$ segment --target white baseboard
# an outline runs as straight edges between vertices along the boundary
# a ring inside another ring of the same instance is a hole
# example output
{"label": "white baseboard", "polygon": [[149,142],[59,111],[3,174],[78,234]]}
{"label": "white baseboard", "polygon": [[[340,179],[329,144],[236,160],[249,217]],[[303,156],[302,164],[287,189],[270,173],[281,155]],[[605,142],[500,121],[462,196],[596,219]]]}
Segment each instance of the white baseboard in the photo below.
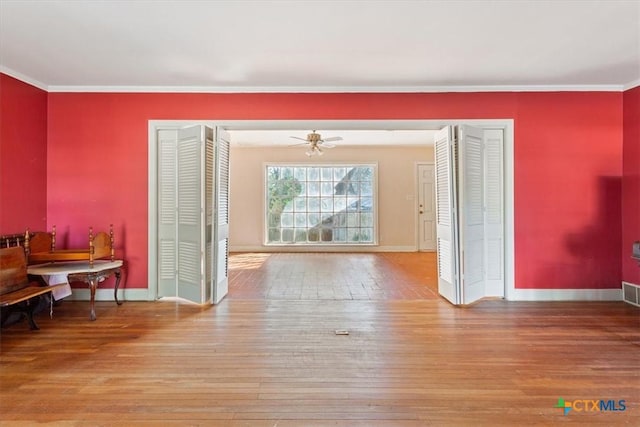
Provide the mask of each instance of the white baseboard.
{"label": "white baseboard", "polygon": [[256,252],[260,253],[271,252],[303,253],[308,252],[334,252],[338,253],[343,252],[350,252],[348,253],[358,252],[416,252],[417,248],[414,246],[332,246],[309,246],[306,245],[302,246],[231,246],[229,249],[230,252]]}
{"label": "white baseboard", "polygon": [[[510,291],[506,299],[510,301],[623,301],[622,289],[516,289]],[[118,299],[121,301],[153,301],[152,293],[149,289],[138,288],[134,289],[120,289],[118,293]],[[89,289],[73,289],[71,296],[65,298],[66,300],[77,301],[90,301],[90,293]],[[97,289],[95,301],[114,301],[113,289]],[[259,251],[247,250],[237,251],[240,252],[267,252],[263,250]],[[388,249],[375,252],[395,252],[391,250]]]}
{"label": "white baseboard", "polygon": [[[137,288],[135,289],[119,289],[118,296],[119,301],[152,301],[151,293],[149,289]],[[90,289],[72,289],[72,295],[65,298],[65,300],[78,301],[90,301]],[[114,289],[96,289],[95,301],[114,301]]]}
{"label": "white baseboard", "polygon": [[509,291],[506,299],[510,301],[622,301],[622,289],[513,289]]}

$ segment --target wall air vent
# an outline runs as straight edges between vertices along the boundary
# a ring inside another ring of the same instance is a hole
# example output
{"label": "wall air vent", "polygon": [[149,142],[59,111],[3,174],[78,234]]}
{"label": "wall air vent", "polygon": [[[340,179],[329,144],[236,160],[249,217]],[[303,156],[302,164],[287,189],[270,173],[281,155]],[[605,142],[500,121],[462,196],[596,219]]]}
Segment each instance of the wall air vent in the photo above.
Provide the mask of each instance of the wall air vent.
{"label": "wall air vent", "polygon": [[623,296],[623,300],[628,303],[636,306],[640,307],[640,286],[631,284],[626,282],[622,283]]}

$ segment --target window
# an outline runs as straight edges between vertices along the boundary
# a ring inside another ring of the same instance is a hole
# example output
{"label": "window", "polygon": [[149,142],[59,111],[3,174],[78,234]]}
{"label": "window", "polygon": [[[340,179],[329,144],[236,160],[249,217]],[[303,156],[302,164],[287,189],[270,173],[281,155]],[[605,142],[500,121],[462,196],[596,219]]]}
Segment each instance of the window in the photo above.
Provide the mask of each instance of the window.
{"label": "window", "polygon": [[289,244],[325,244],[329,245],[344,244],[352,245],[357,244],[371,245],[377,243],[376,208],[376,166],[370,164],[358,165],[266,165],[266,244],[278,245]]}

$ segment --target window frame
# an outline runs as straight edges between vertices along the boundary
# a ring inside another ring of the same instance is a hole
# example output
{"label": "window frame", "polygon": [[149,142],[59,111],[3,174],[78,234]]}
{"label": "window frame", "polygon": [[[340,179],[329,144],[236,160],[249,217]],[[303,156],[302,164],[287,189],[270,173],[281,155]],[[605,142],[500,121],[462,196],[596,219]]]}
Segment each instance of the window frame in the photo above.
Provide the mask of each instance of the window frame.
{"label": "window frame", "polygon": [[[262,202],[263,208],[262,223],[263,235],[263,245],[271,247],[356,247],[379,246],[379,236],[378,209],[378,162],[338,162],[316,163],[292,162],[265,162],[263,165],[263,184],[262,182],[263,192]],[[329,241],[322,241],[320,237],[317,241],[310,241],[298,242],[294,241],[286,242],[269,242],[268,181],[268,171],[269,167],[279,167],[328,168],[326,167],[337,168],[370,167],[373,172],[372,183],[371,181],[372,189],[372,241],[361,243],[350,241],[341,242]]]}

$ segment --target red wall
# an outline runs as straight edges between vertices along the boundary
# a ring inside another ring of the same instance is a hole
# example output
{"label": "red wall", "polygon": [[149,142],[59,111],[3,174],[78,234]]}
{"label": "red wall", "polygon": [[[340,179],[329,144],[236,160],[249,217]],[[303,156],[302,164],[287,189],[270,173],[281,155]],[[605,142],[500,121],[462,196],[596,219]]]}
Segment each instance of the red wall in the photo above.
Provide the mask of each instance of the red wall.
{"label": "red wall", "polygon": [[0,73],[0,234],[23,233],[27,227],[33,230],[46,230],[47,188],[46,164],[47,148],[47,92]]}
{"label": "red wall", "polygon": [[624,141],[623,164],[623,175],[622,224],[622,280],[640,285],[640,264],[630,258],[632,243],[640,240],[640,86],[624,92]]}
{"label": "red wall", "polygon": [[515,278],[517,288],[619,288],[621,277],[621,193],[623,128],[622,93],[599,92],[563,93],[451,93],[429,94],[143,94],[49,93],[48,222],[70,232],[69,244],[84,243],[87,226],[104,227],[111,222],[115,224],[117,253],[129,261],[128,287],[147,287],[147,170],[148,120],[193,119],[222,120],[263,119],[430,119],[515,118]]}
{"label": "red wall", "polygon": [[621,271],[620,262],[620,251],[616,246],[621,238],[620,220],[621,216],[622,94],[602,93],[542,93],[538,94],[522,94],[516,117],[515,146],[515,179],[516,285],[520,288],[619,288]]}

